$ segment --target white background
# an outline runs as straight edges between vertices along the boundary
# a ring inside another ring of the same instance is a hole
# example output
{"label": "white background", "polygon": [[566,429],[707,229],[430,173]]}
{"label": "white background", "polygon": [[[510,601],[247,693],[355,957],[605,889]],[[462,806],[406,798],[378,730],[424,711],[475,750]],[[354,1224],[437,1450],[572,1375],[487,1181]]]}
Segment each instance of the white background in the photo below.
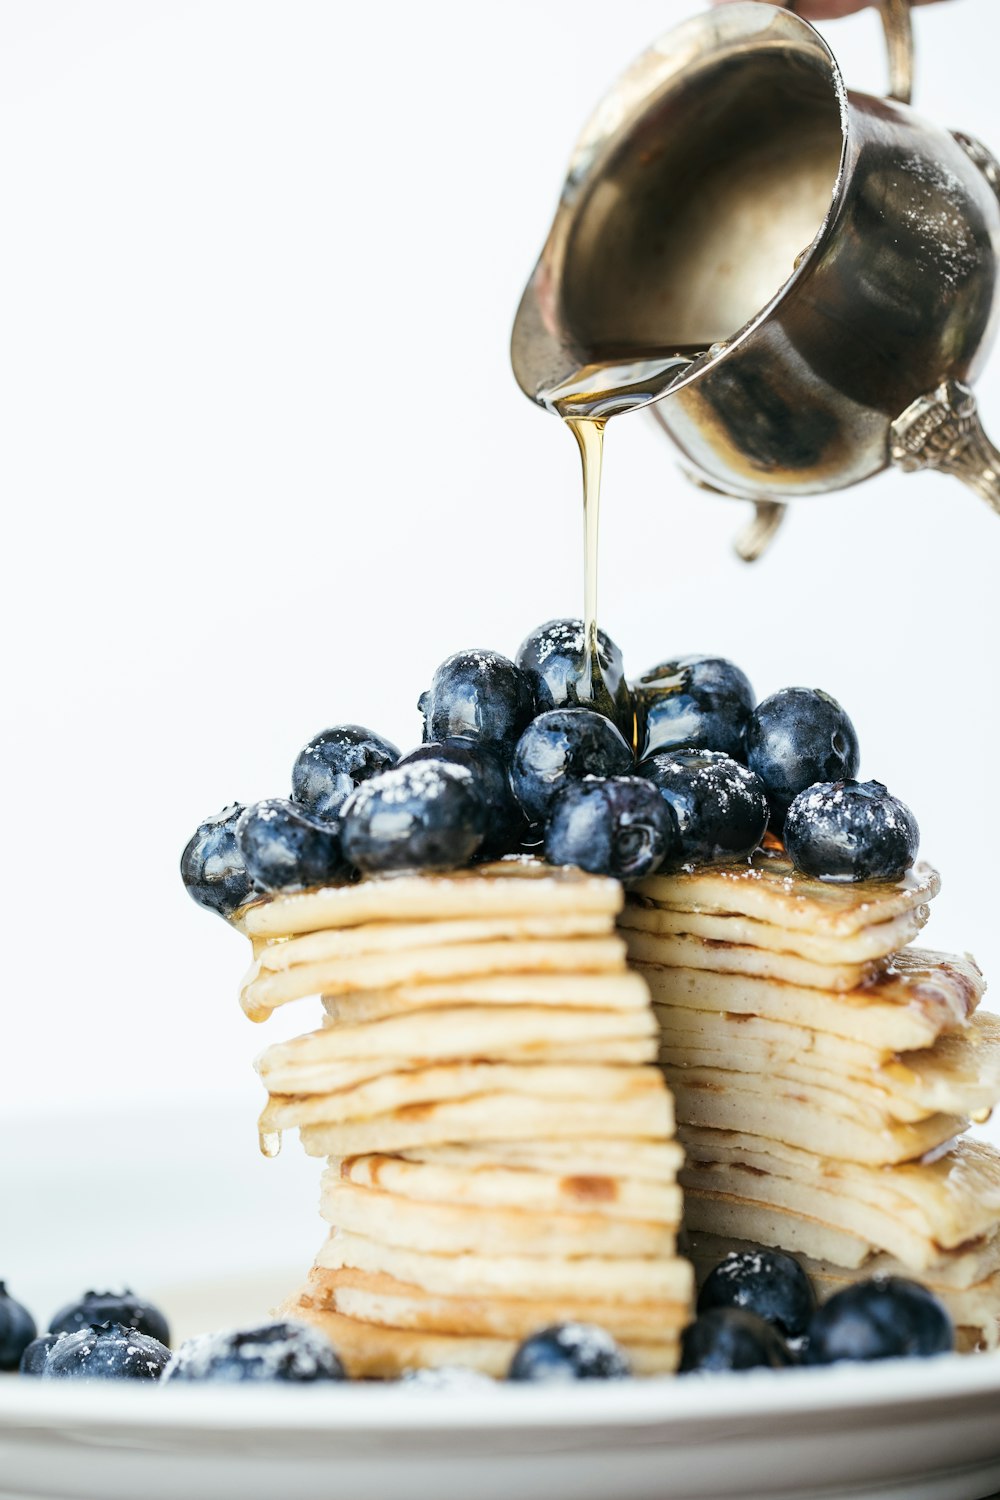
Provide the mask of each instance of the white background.
{"label": "white background", "polygon": [[[198,820],[227,802],[285,793],[296,750],[319,727],[349,719],[371,724],[408,748],[420,738],[416,699],[439,659],[462,646],[513,650],[534,624],[581,607],[578,460],[570,437],[517,392],[506,355],[512,313],[545,233],[573,135],[610,78],[656,35],[697,8],[693,0],[387,4],[6,0],[0,11],[0,465],[6,502],[0,587],[3,940],[0,1112],[11,1164],[31,1137],[20,1127],[43,1113],[80,1122],[63,1137],[69,1163],[87,1156],[87,1112],[123,1109],[128,1126],[162,1131],[211,1099],[252,1154],[259,1091],[249,1060],[269,1037],[242,1018],[235,991],[248,956],[240,940],[190,902],[176,874],[179,853]],[[864,765],[912,805],[945,885],[929,934],[938,946],[970,949],[998,976],[997,667],[1000,519],[947,478],[886,476],[842,497],[800,503],[768,558],[749,570],[729,552],[743,509],[688,489],[652,421],[636,416],[615,423],[608,443],[601,568],[602,622],[621,643],[631,675],[672,654],[704,650],[737,658],[762,696],[789,682],[824,686],[844,701],[859,728]],[[953,0],[919,12],[918,106],[1000,148],[994,0]],[[880,89],[884,71],[877,19],[871,13],[826,28],[851,84]],[[986,420],[1000,434],[1000,359],[979,387]],[[296,1174],[295,1147],[264,1175]]]}

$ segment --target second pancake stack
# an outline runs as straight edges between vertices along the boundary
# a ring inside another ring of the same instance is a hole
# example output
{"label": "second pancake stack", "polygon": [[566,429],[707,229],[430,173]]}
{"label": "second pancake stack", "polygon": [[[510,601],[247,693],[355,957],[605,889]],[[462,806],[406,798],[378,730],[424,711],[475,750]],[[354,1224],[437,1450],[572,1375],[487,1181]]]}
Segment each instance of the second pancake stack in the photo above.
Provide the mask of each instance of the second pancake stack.
{"label": "second pancake stack", "polygon": [[951,1309],[964,1346],[995,1345],[1000,1337],[1000,1157],[993,1147],[959,1137],[1000,1099],[1000,1021],[975,1011],[986,986],[972,961],[905,947],[923,926],[940,883],[932,870],[922,866],[894,885],[864,886],[826,884],[800,876],[776,851],[761,851],[750,865],[649,878],[631,895],[621,921],[632,965],[648,981],[661,1031],[661,1063],[676,1100],[678,1132],[688,1159],[681,1176],[692,1255],[702,1272],[729,1250],[752,1242],[803,1255],[821,1293],[879,1270],[914,1276],[936,1291]]}
{"label": "second pancake stack", "polygon": [[656,1066],[656,1026],[644,980],[625,969],[624,946],[613,930],[622,890],[615,881],[514,861],[453,875],[385,878],[270,900],[246,910],[239,924],[254,943],[255,963],[241,993],[245,1010],[257,1020],[294,998],[321,994],[326,1013],[322,1029],[267,1049],[258,1065],[270,1098],[261,1120],[262,1141],[297,1126],[307,1153],[328,1158],[320,1209],[332,1227],[302,1292],[282,1310],[323,1327],[353,1375],[393,1376],[409,1367],[460,1364],[502,1376],[521,1338],[556,1322],[598,1323],[623,1344],[637,1374],[673,1370],[691,1299],[691,1267],[675,1253],[681,1206],[672,1101]]}

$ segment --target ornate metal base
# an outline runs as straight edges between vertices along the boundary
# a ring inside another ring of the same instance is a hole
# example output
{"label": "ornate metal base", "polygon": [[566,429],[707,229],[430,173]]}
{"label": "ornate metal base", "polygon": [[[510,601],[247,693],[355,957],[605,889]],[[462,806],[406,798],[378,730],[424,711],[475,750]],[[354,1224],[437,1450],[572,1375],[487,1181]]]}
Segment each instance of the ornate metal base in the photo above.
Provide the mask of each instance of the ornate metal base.
{"label": "ornate metal base", "polygon": [[891,426],[891,460],[906,473],[916,472],[926,468],[939,470],[962,480],[1000,513],[1000,453],[989,441],[979,419],[976,398],[970,387],[956,380],[946,380],[933,392],[914,401]]}

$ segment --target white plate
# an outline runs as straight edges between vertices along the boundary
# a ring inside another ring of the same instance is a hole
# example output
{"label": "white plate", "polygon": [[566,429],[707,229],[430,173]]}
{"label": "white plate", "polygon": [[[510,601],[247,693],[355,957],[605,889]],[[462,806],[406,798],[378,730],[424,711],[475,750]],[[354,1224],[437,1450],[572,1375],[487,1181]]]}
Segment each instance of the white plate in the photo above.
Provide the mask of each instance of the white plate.
{"label": "white plate", "polygon": [[[665,1500],[899,1495],[914,1500],[974,1500],[1000,1491],[1000,1355],[739,1376],[545,1388],[499,1386],[441,1393],[385,1385],[269,1388],[94,1386],[0,1378],[0,1498],[58,1500],[325,1500]],[[20,1152],[6,1178],[2,1276],[44,1315],[91,1284],[131,1283],[161,1301],[180,1333],[252,1320],[299,1281],[323,1229],[312,1213],[317,1168],[291,1152],[276,1165],[256,1162],[247,1118],[227,1113],[184,1121],[75,1121],[74,1136],[88,1148],[67,1158],[65,1127],[56,1122],[19,1134]]]}

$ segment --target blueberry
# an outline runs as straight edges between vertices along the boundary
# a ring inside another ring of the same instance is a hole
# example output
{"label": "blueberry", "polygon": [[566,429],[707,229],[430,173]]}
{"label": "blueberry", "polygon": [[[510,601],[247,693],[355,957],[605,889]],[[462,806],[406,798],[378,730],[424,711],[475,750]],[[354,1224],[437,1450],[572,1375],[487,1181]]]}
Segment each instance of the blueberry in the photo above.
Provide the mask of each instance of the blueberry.
{"label": "blueberry", "polygon": [[852,722],[836,700],[818,689],[791,687],[780,690],[759,704],[751,717],[746,736],[747,764],[764,782],[771,810],[771,826],[779,836],[790,804],[799,793],[818,782],[854,779],[860,761],[858,741]]}
{"label": "blueberry", "polygon": [[235,839],[235,827],[245,807],[237,803],[227,807],[201,824],[184,849],[180,865],[182,880],[190,896],[199,904],[225,918],[230,917],[253,896],[253,884]]}
{"label": "blueberry", "polygon": [[38,1337],[28,1344],[21,1357],[19,1368],[21,1375],[33,1377],[40,1377],[44,1371],[50,1351],[64,1335],[50,1333]]}
{"label": "blueberry", "polygon": [[850,881],[897,881],[913,863],[919,846],[919,830],[911,810],[878,782],[843,781],[816,785],[800,793],[791,804],[784,826],[785,848],[795,867],[805,874],[829,880]]}
{"label": "blueberry", "polygon": [[300,889],[332,883],[345,879],[349,872],[343,856],[339,826],[335,823],[313,819],[291,802],[283,799],[270,799],[253,804],[242,813],[236,828],[236,840],[248,871],[257,888],[269,892]]}
{"label": "blueberry", "polygon": [[165,1381],[259,1382],[313,1383],[346,1380],[344,1368],[329,1341],[316,1329],[303,1323],[276,1321],[246,1330],[226,1331],[202,1336],[185,1342],[173,1357],[164,1376]]}
{"label": "blueberry", "polygon": [[682,863],[697,864],[734,861],[745,858],[758,846],[767,828],[768,806],[764,789],[758,777],[726,754],[705,750],[658,751],[639,764],[637,773],[655,784],[672,807],[680,831]]}
{"label": "blueberry", "polygon": [[119,1379],[156,1380],[160,1378],[170,1359],[170,1351],[158,1340],[115,1323],[108,1322],[97,1326],[90,1326],[60,1336],[50,1350],[41,1372],[42,1379]]}
{"label": "blueberry", "polygon": [[742,761],[745,756],[745,735],[756,701],[752,687],[746,675],[728,659],[692,654],[654,667],[631,685],[635,704],[637,756],[642,759],[658,750],[682,747],[712,749]]}
{"label": "blueberry", "polygon": [[166,1345],[170,1344],[170,1333],[167,1321],[159,1309],[137,1297],[127,1288],[122,1293],[86,1291],[80,1299],[61,1308],[50,1321],[50,1332],[56,1334],[75,1332],[81,1328],[112,1322],[128,1329],[134,1329]]}
{"label": "blueberry", "polygon": [[582,780],[585,775],[604,776],[625,775],[634,769],[631,749],[615,726],[601,714],[585,708],[563,708],[543,712],[526,728],[515,747],[511,770],[511,781],[516,796],[530,819],[545,821],[557,795],[568,782]]}
{"label": "blueberry", "polygon": [[899,1277],[878,1277],[852,1285],[835,1294],[816,1311],[809,1326],[804,1362],[815,1365],[844,1361],[866,1361],[899,1357],[924,1357],[947,1352],[954,1348],[954,1330],[950,1316],[940,1300],[921,1285]]}
{"label": "blueberry", "polygon": [[534,707],[530,684],[524,673],[506,657],[492,651],[474,650],[456,653],[445,660],[435,671],[430,688],[420,696],[418,705],[424,716],[424,741],[437,741],[458,737],[509,748],[532,717]]}
{"label": "blueberry", "polygon": [[563,1323],[542,1330],[525,1339],[515,1352],[508,1374],[508,1380],[518,1382],[567,1383],[583,1380],[625,1379],[631,1374],[629,1361],[614,1339],[603,1328],[581,1323]]}
{"label": "blueberry", "polygon": [[793,1358],[784,1339],[776,1328],[751,1311],[733,1307],[716,1307],[700,1314],[696,1321],[685,1329],[681,1341],[680,1373],[737,1371],[755,1368],[783,1368],[793,1363]]}
{"label": "blueberry", "polygon": [[769,1249],[730,1254],[714,1268],[703,1284],[696,1304],[699,1314],[714,1308],[734,1307],[744,1309],[779,1327],[786,1336],[797,1339],[804,1334],[816,1306],[816,1298],[809,1278],[796,1259],[783,1252]]}
{"label": "blueberry", "polygon": [[672,809],[654,785],[638,776],[603,778],[588,777],[568,784],[555,799],[545,833],[545,856],[551,864],[575,865],[591,873],[610,875],[622,880],[637,879],[655,872],[666,861],[673,860],[680,854],[680,836]]}
{"label": "blueberry", "polygon": [[405,869],[444,870],[466,865],[482,846],[487,826],[486,810],[471,770],[440,760],[430,759],[397,767],[363,783],[345,802],[342,812],[343,844],[350,862],[365,872]]}
{"label": "blueberry", "polygon": [[469,740],[454,737],[444,741],[426,743],[402,757],[399,764],[405,766],[422,760],[433,759],[462,767],[471,773],[485,808],[486,818],[486,831],[479,853],[485,857],[498,857],[516,850],[525,828],[525,819],[511,788],[508,769],[503,757],[495,747]]}
{"label": "blueberry", "polygon": [[326,729],[315,735],[299,753],[292,770],[292,799],[313,818],[322,821],[335,819],[344,801],[357,785],[394,765],[399,760],[399,751],[393,744],[362,726],[349,724]]}
{"label": "blueberry", "polygon": [[578,618],[551,619],[532,631],[520,645],[515,660],[529,679],[534,697],[536,714],[556,708],[577,706],[591,708],[612,720],[631,744],[633,731],[633,705],[620,650],[604,631],[597,631],[597,671],[588,659],[584,622]]}
{"label": "blueberry", "polygon": [[0,1280],[0,1370],[16,1370],[25,1350],[36,1337],[37,1329],[35,1322],[28,1310],[7,1292],[5,1283]]}

